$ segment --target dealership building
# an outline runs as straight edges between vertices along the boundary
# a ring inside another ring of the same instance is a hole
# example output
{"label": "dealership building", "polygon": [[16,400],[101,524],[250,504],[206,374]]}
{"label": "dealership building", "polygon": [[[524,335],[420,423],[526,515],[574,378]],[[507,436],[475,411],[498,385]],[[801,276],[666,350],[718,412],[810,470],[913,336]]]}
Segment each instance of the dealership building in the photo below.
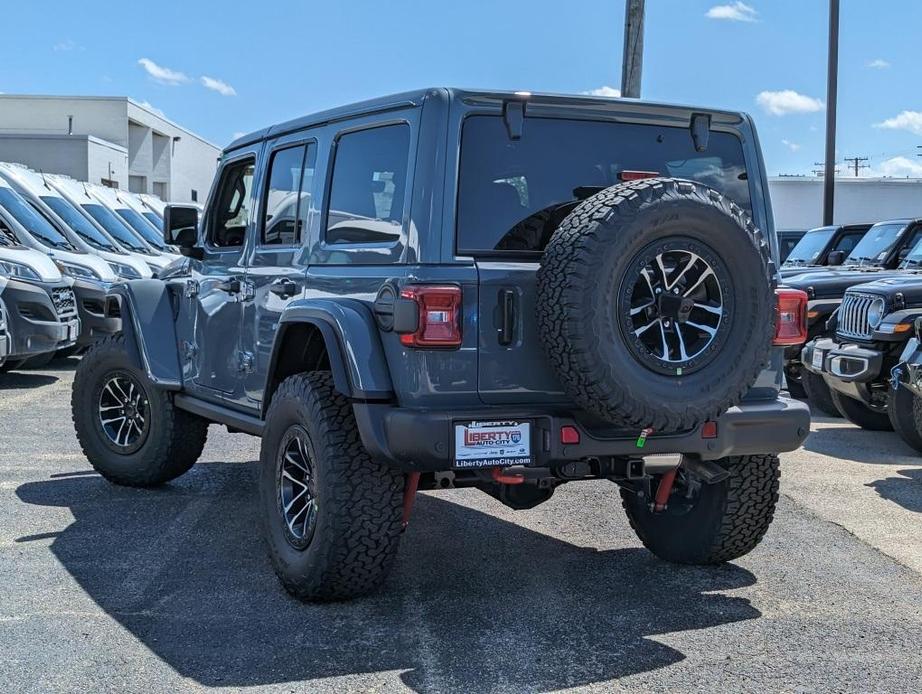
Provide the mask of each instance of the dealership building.
{"label": "dealership building", "polygon": [[212,182],[221,148],[165,118],[155,111],[126,97],[76,97],[0,94],[0,161],[18,162],[37,170],[68,175],[78,180],[94,182],[135,192],[154,194],[165,200],[179,202],[203,202]]}

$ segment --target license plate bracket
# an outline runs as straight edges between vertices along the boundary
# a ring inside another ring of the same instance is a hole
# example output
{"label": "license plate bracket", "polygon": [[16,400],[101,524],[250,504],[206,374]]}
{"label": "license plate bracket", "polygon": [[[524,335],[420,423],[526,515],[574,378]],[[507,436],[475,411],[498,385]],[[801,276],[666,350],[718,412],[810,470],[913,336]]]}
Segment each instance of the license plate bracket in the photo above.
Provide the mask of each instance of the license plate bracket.
{"label": "license plate bracket", "polygon": [[812,365],[814,369],[821,370],[823,369],[824,358],[824,354],[822,350],[814,349],[812,356]]}
{"label": "license plate bracket", "polygon": [[467,421],[454,423],[454,438],[453,465],[454,469],[475,469],[532,464],[532,437],[533,427],[531,421]]}

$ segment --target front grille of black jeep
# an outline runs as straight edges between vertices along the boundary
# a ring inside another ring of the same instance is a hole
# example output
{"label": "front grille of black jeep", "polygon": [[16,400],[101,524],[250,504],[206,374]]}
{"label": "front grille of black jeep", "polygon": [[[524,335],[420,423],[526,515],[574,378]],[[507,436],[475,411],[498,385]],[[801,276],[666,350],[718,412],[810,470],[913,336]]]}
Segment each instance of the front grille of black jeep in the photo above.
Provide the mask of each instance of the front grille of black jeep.
{"label": "front grille of black jeep", "polygon": [[847,292],[844,297],[839,310],[837,333],[843,337],[855,339],[869,339],[873,331],[868,319],[869,311],[875,303],[879,305],[882,313],[883,307],[883,299],[879,296],[863,294],[856,292]]}
{"label": "front grille of black jeep", "polygon": [[52,298],[58,317],[62,319],[67,319],[76,315],[76,304],[74,292],[71,288],[63,287],[52,289]]}

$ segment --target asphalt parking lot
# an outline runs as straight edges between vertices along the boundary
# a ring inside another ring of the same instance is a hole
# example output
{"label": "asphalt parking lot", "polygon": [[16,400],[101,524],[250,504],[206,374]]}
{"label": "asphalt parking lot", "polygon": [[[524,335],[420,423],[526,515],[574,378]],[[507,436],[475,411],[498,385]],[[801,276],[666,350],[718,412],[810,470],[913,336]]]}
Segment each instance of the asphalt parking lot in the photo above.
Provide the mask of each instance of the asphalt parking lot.
{"label": "asphalt parking lot", "polygon": [[188,474],[162,489],[144,491],[111,487],[92,471],[77,447],[70,421],[71,363],[40,371],[0,374],[0,690],[6,691],[170,691],[244,687],[283,691],[548,691],[561,689],[707,691],[920,691],[922,675],[922,461],[893,434],[863,432],[839,420],[819,419],[804,449],[783,457],[782,499],[775,522],[759,549],[734,564],[713,568],[676,567],[657,560],[639,546],[620,509],[614,484],[568,485],[535,511],[514,512],[474,490],[422,494],[386,591],[350,604],[301,605],[282,592],[263,554],[254,507],[254,469],[258,440],[214,427],[201,462]]}

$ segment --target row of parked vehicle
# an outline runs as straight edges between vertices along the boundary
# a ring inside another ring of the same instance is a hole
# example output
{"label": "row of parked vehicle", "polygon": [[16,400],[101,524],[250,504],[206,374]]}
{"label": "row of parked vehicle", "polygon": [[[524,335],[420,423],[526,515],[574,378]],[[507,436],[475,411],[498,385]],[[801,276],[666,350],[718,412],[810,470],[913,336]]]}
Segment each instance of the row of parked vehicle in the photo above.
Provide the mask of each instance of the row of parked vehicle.
{"label": "row of parked vehicle", "polygon": [[163,202],[153,196],[132,194],[60,175],[39,173],[17,163],[0,162],[0,371],[47,364],[58,354],[76,353],[105,336],[120,330],[120,319],[106,315],[105,302],[110,286],[121,280],[155,277],[180,257],[163,241]]}
{"label": "row of parked vehicle", "polygon": [[813,408],[831,416],[841,416],[863,428],[873,430],[895,430],[910,445],[922,453],[922,267],[922,219],[897,219],[877,223],[822,227],[805,233],[780,268],[784,285],[805,291],[808,297],[808,334],[806,344],[789,346],[785,354],[785,375],[791,395],[808,398]]}

